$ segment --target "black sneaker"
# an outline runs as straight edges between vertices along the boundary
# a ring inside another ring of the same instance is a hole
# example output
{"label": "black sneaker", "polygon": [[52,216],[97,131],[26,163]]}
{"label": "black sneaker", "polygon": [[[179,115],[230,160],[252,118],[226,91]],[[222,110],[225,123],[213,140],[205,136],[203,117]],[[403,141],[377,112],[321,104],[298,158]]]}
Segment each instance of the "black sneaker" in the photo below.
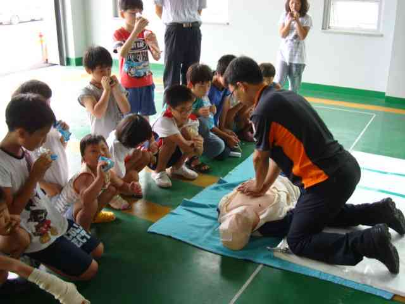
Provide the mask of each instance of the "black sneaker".
{"label": "black sneaker", "polygon": [[15,279],[8,279],[4,284],[0,285],[0,295],[12,295],[14,294],[27,292],[30,288],[32,284],[32,283],[21,277],[19,277]]}
{"label": "black sneaker", "polygon": [[397,209],[395,203],[392,199],[388,197],[389,198],[385,198],[379,202],[376,203],[376,205],[380,205],[381,209],[381,215],[383,215],[386,220],[386,224],[391,228],[397,232],[398,234],[403,235],[405,234],[405,218],[401,210]]}
{"label": "black sneaker", "polygon": [[396,248],[391,242],[391,236],[389,232],[387,224],[378,224],[370,229],[371,236],[373,240],[375,250],[373,254],[368,257],[377,259],[385,265],[391,273],[395,274],[399,274],[399,255]]}

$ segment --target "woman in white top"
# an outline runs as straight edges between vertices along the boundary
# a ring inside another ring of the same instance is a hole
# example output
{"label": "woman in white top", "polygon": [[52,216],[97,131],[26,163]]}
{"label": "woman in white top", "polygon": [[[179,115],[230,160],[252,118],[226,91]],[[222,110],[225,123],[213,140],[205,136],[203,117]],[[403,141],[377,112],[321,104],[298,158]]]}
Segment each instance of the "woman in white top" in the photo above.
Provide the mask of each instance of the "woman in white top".
{"label": "woman in white top", "polygon": [[286,0],[285,11],[282,15],[279,22],[280,26],[280,33],[282,40],[279,51],[278,56],[277,72],[275,82],[279,83],[282,87],[284,85],[287,77],[289,81],[289,89],[297,93],[301,85],[302,75],[306,65],[306,59],[305,40],[312,25],[312,18],[307,13],[309,6],[307,0]]}

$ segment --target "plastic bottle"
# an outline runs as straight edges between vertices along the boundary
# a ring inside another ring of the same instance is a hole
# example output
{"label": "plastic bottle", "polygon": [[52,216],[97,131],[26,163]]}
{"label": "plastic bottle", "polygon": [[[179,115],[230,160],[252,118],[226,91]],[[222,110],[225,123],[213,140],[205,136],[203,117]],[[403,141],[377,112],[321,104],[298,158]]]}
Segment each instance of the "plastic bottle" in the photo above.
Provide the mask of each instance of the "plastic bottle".
{"label": "plastic bottle", "polygon": [[106,165],[102,166],[102,170],[105,172],[106,172],[112,168],[114,167],[114,161],[113,161],[110,159],[106,157],[102,156],[100,156],[99,159],[99,161],[103,161],[107,163]]}
{"label": "plastic bottle", "polygon": [[60,123],[60,121],[59,121],[55,123],[54,126],[59,132],[63,137],[65,142],[68,142],[70,139],[70,137],[72,133],[70,131],[63,129]]}

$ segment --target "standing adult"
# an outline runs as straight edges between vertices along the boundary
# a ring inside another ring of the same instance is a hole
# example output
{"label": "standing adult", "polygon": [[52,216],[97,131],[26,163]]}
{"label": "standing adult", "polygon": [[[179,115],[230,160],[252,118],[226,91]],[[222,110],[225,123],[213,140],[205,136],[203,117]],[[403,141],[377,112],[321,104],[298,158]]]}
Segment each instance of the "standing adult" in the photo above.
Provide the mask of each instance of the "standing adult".
{"label": "standing adult", "polygon": [[289,81],[289,89],[297,93],[301,85],[302,79],[302,75],[306,65],[306,57],[305,40],[312,25],[312,20],[311,16],[307,14],[309,7],[307,0],[286,0],[285,7],[285,11],[282,15],[279,22],[280,26],[280,33],[282,40],[279,50],[278,55],[277,72],[275,82],[281,84],[279,85],[284,86],[287,76]]}
{"label": "standing adult", "polygon": [[165,68],[163,78],[165,89],[174,84],[180,84],[180,77],[183,85],[187,85],[186,74],[189,66],[199,61],[201,52],[201,41],[202,37],[200,29],[201,21],[201,14],[203,9],[206,8],[206,0],[154,0],[156,7],[156,13],[163,21],[166,26],[165,37],[165,43],[164,56]]}
{"label": "standing adult", "polygon": [[[304,189],[293,212],[289,212],[283,220],[270,223],[275,232],[284,229],[287,236],[287,241],[291,251],[297,255],[332,264],[355,265],[365,257],[374,258],[380,261],[393,273],[399,273],[399,258],[397,250],[392,243],[388,227],[392,228],[401,235],[405,235],[405,220],[402,212],[395,207],[395,203],[390,198],[371,204],[352,205],[346,203],[354,191],[360,179],[360,169],[356,159],[337,142],[321,118],[305,98],[291,91],[276,90],[263,84],[262,72],[256,62],[248,57],[238,57],[230,63],[225,73],[225,80],[231,92],[240,101],[255,108],[251,117],[255,131],[256,148],[253,160],[255,171],[255,179],[246,182],[239,187],[239,191],[252,196],[261,196],[268,190],[282,170],[294,184]],[[374,227],[344,234],[328,233],[322,232],[326,226],[343,227],[366,225]]]}

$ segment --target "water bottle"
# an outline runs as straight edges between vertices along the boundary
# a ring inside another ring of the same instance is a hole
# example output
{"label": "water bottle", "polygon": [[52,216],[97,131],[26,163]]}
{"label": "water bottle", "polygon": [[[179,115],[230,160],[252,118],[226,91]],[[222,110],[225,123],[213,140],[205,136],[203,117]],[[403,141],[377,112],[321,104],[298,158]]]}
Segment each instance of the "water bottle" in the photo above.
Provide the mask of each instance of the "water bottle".
{"label": "water bottle", "polygon": [[40,147],[37,151],[36,153],[38,157],[43,154],[48,154],[50,157],[52,161],[53,161],[57,160],[58,156],[57,155],[52,153],[49,149],[42,147]]}
{"label": "water bottle", "polygon": [[106,172],[112,168],[114,167],[114,161],[113,161],[110,159],[106,157],[102,156],[100,156],[99,159],[99,161],[103,161],[107,163],[106,165],[102,166],[102,170],[105,172]]}
{"label": "water bottle", "polygon": [[72,133],[67,130],[63,129],[60,123],[60,121],[59,121],[55,123],[54,126],[59,132],[63,137],[65,142],[68,142],[70,139],[70,137]]}

